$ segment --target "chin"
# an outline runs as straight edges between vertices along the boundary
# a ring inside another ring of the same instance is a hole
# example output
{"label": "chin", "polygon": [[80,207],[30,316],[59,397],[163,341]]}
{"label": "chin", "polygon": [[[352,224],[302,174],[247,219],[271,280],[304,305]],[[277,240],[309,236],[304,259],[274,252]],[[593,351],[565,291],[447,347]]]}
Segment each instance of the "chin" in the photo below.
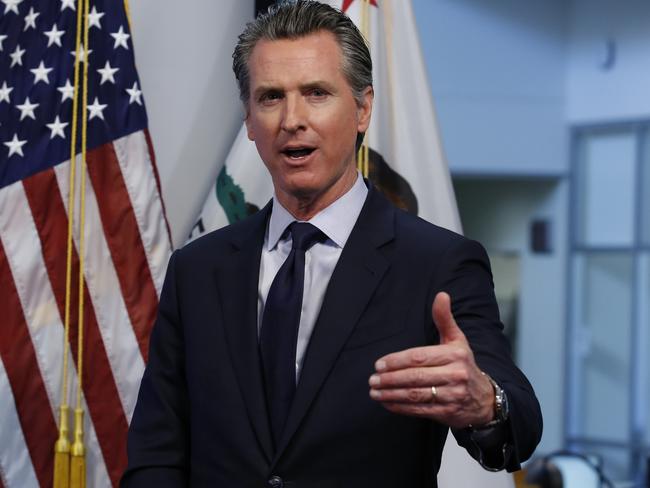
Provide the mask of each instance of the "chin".
{"label": "chin", "polygon": [[305,172],[300,172],[292,175],[285,179],[283,187],[287,193],[298,196],[299,195],[308,195],[319,192],[319,188],[325,185],[320,184],[313,174]]}
{"label": "chin", "polygon": [[323,190],[315,186],[309,185],[298,185],[294,184],[286,187],[286,193],[298,199],[309,199],[317,195]]}

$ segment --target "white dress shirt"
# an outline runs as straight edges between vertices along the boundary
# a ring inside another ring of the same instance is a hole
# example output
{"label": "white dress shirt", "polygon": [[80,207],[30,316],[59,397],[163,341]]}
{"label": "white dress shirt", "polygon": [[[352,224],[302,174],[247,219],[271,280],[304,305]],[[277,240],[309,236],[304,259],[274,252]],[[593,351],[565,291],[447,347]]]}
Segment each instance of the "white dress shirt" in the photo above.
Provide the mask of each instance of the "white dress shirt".
{"label": "white dress shirt", "polygon": [[[307,250],[305,258],[304,288],[296,351],[296,381],[299,378],[306,350],[322,305],[325,293],[331,276],[364,204],[368,191],[362,178],[358,175],[351,189],[308,221],[322,231],[328,238],[321,243],[317,243]],[[261,257],[258,287],[258,335],[261,328],[264,308],[267,296],[274,278],[291,251],[292,241],[290,233],[284,233],[288,226],[296,220],[280,203],[275,195],[273,196],[272,211],[267,227]]]}

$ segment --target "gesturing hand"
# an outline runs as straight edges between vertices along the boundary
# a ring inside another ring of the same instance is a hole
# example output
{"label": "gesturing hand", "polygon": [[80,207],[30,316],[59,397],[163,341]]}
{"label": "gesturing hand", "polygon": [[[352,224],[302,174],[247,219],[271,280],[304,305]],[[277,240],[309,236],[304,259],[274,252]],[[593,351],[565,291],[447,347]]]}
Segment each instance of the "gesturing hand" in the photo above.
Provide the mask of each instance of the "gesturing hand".
{"label": "gesturing hand", "polygon": [[384,356],[375,363],[376,371],[369,379],[371,398],[380,402],[385,408],[394,413],[429,418],[454,428],[463,428],[472,425],[478,426],[486,424],[494,418],[494,390],[486,376],[482,374],[475,362],[474,357],[466,338],[452,315],[450,298],[447,293],[441,292],[436,295],[432,309],[432,316],[440,337],[440,344],[409,349]]}

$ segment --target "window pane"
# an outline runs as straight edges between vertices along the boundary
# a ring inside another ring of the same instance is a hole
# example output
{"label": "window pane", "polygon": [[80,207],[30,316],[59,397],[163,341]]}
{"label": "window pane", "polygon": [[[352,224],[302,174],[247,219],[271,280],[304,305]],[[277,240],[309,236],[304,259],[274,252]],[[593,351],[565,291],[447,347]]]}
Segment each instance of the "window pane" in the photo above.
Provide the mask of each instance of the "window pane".
{"label": "window pane", "polygon": [[642,166],[641,170],[642,184],[642,203],[641,234],[643,242],[647,245],[650,245],[650,130],[646,130],[644,133],[644,145]]}
{"label": "window pane", "polygon": [[580,343],[573,345],[578,353],[578,380],[580,413],[576,434],[580,437],[625,441],[629,441],[630,368],[632,273],[632,257],[623,253],[592,253],[577,256],[574,288],[577,302],[574,317]]}
{"label": "window pane", "polygon": [[650,351],[650,253],[645,253],[641,255],[640,278],[640,293],[638,302],[639,306],[639,336],[635,342],[637,349],[637,356],[640,362],[636,366],[639,376],[638,395],[636,399],[636,406],[637,418],[635,423],[642,432],[645,432],[645,440],[646,446],[650,447],[650,408],[647,406],[650,405],[650,359],[647,352]]}
{"label": "window pane", "polygon": [[628,246],[634,243],[635,170],[636,138],[634,133],[626,132],[610,134],[591,134],[584,136],[581,146],[581,156],[579,173],[580,187],[580,216],[581,232],[580,239],[583,244],[597,246]]}

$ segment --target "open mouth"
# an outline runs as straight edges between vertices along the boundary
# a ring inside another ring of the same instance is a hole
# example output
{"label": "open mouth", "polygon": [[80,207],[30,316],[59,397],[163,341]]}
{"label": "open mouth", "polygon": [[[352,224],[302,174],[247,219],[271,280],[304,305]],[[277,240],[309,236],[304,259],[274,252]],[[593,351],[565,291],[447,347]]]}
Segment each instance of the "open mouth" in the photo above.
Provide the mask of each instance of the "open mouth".
{"label": "open mouth", "polygon": [[308,156],[315,150],[315,148],[307,147],[294,147],[290,148],[287,148],[282,151],[282,153],[291,159],[299,160]]}

